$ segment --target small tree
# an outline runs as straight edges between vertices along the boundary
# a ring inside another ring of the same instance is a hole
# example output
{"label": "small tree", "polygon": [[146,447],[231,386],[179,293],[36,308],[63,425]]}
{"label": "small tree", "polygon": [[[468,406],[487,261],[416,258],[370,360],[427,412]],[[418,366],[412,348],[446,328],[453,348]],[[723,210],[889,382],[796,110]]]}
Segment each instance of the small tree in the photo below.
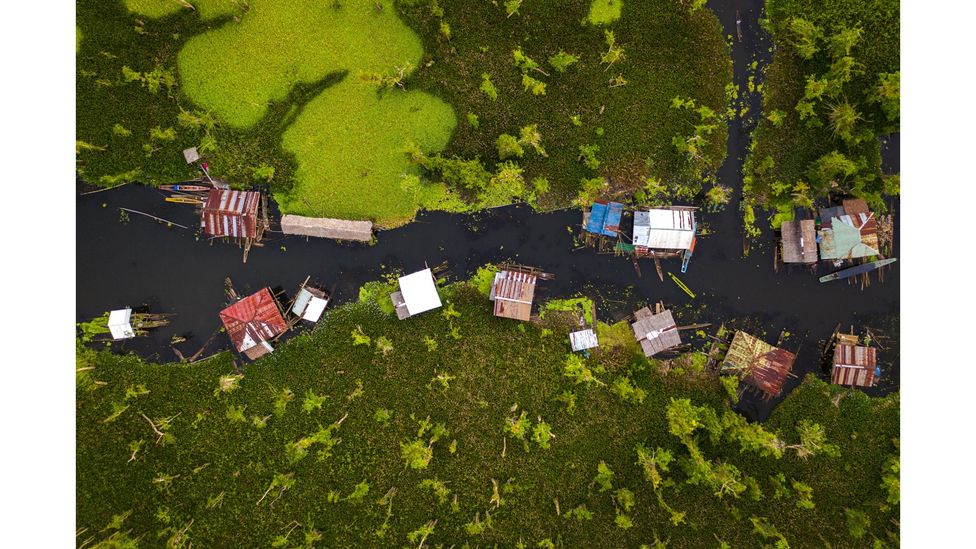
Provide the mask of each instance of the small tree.
{"label": "small tree", "polygon": [[578,62],[579,58],[575,55],[566,52],[561,49],[557,54],[548,58],[548,63],[560,73],[564,73],[572,65]]}
{"label": "small tree", "polygon": [[501,134],[496,141],[496,145],[499,157],[502,160],[512,157],[521,157],[524,155],[524,151],[520,143],[514,136],[507,134]]}
{"label": "small tree", "polygon": [[786,26],[791,38],[790,41],[799,56],[803,59],[811,59],[819,50],[818,42],[823,38],[823,31],[813,23],[803,18],[793,17],[787,21]]}
{"label": "small tree", "polygon": [[608,50],[601,55],[601,63],[607,64],[606,71],[611,66],[625,58],[624,50],[616,44],[615,36],[613,32],[605,29],[605,40],[608,46]]}

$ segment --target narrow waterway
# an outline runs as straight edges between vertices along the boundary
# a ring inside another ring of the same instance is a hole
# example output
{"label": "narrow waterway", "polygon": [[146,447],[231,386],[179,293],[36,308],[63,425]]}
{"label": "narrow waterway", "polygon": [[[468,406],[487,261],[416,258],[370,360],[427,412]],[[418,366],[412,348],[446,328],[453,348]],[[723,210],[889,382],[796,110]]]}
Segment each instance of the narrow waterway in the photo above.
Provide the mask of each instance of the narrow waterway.
{"label": "narrow waterway", "polygon": [[[578,209],[539,214],[526,207],[505,207],[470,216],[426,212],[408,226],[379,233],[376,245],[347,244],[271,234],[264,247],[253,249],[245,265],[239,247],[209,242],[195,233],[199,222],[191,207],[163,202],[163,193],[136,185],[79,197],[77,201],[77,319],[89,319],[116,307],[148,305],[153,312],[175,312],[172,323],[146,337],[127,341],[116,348],[137,353],[157,362],[175,359],[169,340],[178,335],[188,339],[178,346],[191,355],[219,325],[217,313],[223,306],[223,279],[231,276],[239,292],[248,292],[266,285],[292,292],[307,275],[335,289],[335,304],[356,300],[359,286],[397,268],[412,271],[447,260],[451,279],[464,279],[484,263],[517,260],[555,274],[556,280],[541,285],[540,299],[564,297],[584,293],[596,299],[602,320],[614,320],[632,312],[637,304],[660,301],[678,308],[680,324],[742,319],[774,341],[783,328],[792,334],[785,347],[799,351],[793,378],[785,385],[784,396],[809,372],[827,378],[818,361],[821,342],[830,335],[836,325],[870,326],[891,336],[880,356],[884,379],[869,393],[878,394],[899,389],[897,318],[899,307],[899,268],[886,272],[884,284],[876,282],[863,291],[843,281],[820,285],[817,276],[801,268],[773,271],[770,237],[764,237],[744,259],[737,210],[733,207],[722,213],[700,215],[713,233],[700,239],[688,272],[680,277],[697,295],[693,300],[668,279],[659,282],[651,262],[642,263],[643,276],[639,278],[628,258],[597,254],[593,249],[573,250],[581,215]],[[737,0],[709,3],[731,37],[736,83],[744,89],[753,59],[762,67],[769,59],[769,39],[758,25],[762,1]],[[742,169],[754,118],[729,123],[728,158],[717,174],[721,183],[740,190]],[[764,419],[779,399],[768,402],[748,396],[739,407],[750,418]],[[119,206],[150,213],[191,229],[167,226],[131,213],[127,222],[120,218]],[[897,165],[897,143],[884,149],[887,166]],[[751,113],[760,112],[759,94],[748,98]],[[213,350],[229,346],[225,336],[215,340]],[[670,261],[664,268],[677,273],[680,264]]]}

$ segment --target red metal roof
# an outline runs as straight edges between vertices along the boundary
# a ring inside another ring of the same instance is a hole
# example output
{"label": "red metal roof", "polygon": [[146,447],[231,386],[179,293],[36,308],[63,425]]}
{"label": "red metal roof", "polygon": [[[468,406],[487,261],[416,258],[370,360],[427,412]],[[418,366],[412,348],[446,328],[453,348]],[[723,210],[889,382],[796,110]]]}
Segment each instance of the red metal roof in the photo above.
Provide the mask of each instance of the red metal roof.
{"label": "red metal roof", "polygon": [[232,342],[237,350],[241,352],[245,351],[245,337],[249,336],[250,340],[257,344],[269,340],[286,331],[287,326],[271,293],[267,288],[263,289],[231,305],[220,312],[220,317]]}
{"label": "red metal roof", "polygon": [[877,381],[875,374],[877,363],[875,348],[845,344],[837,344],[835,349],[832,373],[832,383],[837,384],[870,387],[875,385]]}
{"label": "red metal roof", "polygon": [[201,226],[206,234],[211,236],[241,238],[255,238],[257,234],[257,212],[260,199],[260,192],[211,189],[202,210]]}

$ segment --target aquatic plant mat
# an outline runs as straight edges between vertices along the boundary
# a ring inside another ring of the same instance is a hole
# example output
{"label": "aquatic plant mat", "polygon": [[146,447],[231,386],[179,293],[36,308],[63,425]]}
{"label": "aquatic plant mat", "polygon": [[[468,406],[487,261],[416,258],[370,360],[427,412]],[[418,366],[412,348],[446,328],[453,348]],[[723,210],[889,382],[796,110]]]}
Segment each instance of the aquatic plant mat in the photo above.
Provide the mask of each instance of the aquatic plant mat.
{"label": "aquatic plant mat", "polygon": [[[184,163],[181,150],[196,146],[215,175],[239,185],[270,184],[284,214],[371,220],[383,228],[409,222],[420,208],[462,211],[524,200],[546,207],[566,206],[583,192],[659,192],[663,180],[669,194],[688,198],[700,189],[700,175],[717,169],[725,155],[724,126],[720,125],[690,153],[675,147],[703,117],[698,108],[722,115],[732,68],[718,21],[711,12],[676,2],[587,3],[536,2],[495,4],[479,1],[370,1],[317,2],[253,0],[249,2],[194,1],[195,10],[173,0],[78,3],[77,149],[79,173],[92,184],[111,186],[131,181],[171,183],[200,175]],[[528,150],[504,160],[518,163],[519,176],[493,179],[490,188],[471,191],[409,162],[407,149],[480,160],[493,173],[500,159],[496,143],[502,134],[516,135],[534,124],[536,131],[517,147]],[[516,65],[515,50],[526,56]]]}
{"label": "aquatic plant mat", "polygon": [[486,296],[474,287],[460,284],[441,289],[444,307],[403,321],[380,311],[366,291],[363,302],[328,311],[317,328],[276,347],[275,352],[237,373],[229,353],[191,366],[148,364],[135,357],[79,348],[77,406],[77,500],[78,544],[139,539],[140,545],[381,547],[420,546],[633,547],[659,539],[674,547],[711,546],[754,547],[784,539],[791,545],[864,546],[879,538],[887,546],[897,546],[897,477],[898,395],[872,399],[855,390],[832,388],[812,378],[793,391],[760,428],[728,410],[728,393],[714,377],[661,373],[626,336],[603,338],[591,359],[568,355],[567,327],[554,312],[544,326],[493,317]]}

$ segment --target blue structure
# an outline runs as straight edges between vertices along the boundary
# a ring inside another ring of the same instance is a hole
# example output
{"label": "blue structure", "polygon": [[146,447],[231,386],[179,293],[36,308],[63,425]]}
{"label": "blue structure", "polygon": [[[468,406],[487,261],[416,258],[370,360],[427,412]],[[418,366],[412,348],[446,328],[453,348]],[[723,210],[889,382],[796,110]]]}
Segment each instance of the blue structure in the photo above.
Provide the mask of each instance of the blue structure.
{"label": "blue structure", "polygon": [[623,207],[622,203],[612,202],[607,203],[597,202],[592,205],[585,229],[588,232],[595,234],[613,237],[617,236],[622,215]]}

